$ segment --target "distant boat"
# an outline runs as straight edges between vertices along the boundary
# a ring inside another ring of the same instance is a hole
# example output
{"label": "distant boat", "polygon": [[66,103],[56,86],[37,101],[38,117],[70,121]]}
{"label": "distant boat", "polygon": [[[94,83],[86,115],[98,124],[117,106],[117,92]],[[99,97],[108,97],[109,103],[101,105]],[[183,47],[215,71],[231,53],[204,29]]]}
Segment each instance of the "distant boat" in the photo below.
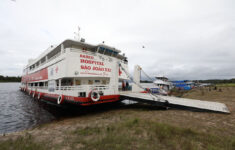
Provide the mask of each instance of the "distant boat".
{"label": "distant boat", "polygon": [[159,88],[164,90],[167,91],[171,90],[173,86],[171,82],[169,82],[167,77],[161,76],[157,76],[155,77],[156,79],[154,82],[155,85],[159,87]]}
{"label": "distant boat", "polygon": [[145,88],[150,90],[152,94],[153,93],[156,93],[164,95],[167,95],[169,92],[173,87],[172,83],[168,81],[168,78],[163,76],[156,76],[155,78],[157,79],[152,83],[141,83],[141,85]]}

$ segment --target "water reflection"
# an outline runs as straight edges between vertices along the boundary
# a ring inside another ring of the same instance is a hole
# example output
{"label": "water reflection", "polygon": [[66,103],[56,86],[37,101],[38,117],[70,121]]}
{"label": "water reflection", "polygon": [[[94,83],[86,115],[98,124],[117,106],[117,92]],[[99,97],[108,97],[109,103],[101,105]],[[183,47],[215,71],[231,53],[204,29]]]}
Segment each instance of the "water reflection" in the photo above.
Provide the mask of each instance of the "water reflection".
{"label": "water reflection", "polygon": [[26,129],[37,125],[49,122],[53,120],[57,120],[66,118],[70,117],[75,117],[86,114],[91,113],[97,113],[105,111],[109,109],[113,109],[122,107],[122,103],[114,104],[108,104],[109,106],[105,105],[86,107],[68,106],[60,107],[52,105],[47,104],[47,103],[35,100],[26,94],[19,90],[19,83],[0,83],[0,134],[5,133]]}
{"label": "water reflection", "polygon": [[26,94],[19,90],[19,83],[0,83],[0,134],[5,133],[17,131],[33,127],[40,124],[46,123],[51,121],[74,117],[78,117],[82,115],[100,113],[110,110],[119,109],[127,109],[132,108],[136,109],[140,108],[141,109],[152,109],[151,106],[135,105],[128,105],[134,103],[130,101],[127,101],[123,103],[119,102],[99,105],[89,106],[90,107],[67,106],[59,107],[54,105],[50,105],[44,102],[39,101],[35,100]]}

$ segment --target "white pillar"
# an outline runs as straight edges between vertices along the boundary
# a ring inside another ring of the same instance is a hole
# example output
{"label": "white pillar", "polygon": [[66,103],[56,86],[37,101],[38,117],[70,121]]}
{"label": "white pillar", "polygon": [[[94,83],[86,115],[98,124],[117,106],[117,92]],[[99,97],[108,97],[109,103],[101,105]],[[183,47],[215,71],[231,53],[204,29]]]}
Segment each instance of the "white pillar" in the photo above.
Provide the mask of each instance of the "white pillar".
{"label": "white pillar", "polygon": [[59,79],[59,86],[58,90],[62,89],[61,88],[61,79]]}
{"label": "white pillar", "polygon": [[133,79],[135,83],[133,83],[132,90],[132,92],[140,92],[144,90],[137,85],[140,85],[141,69],[141,67],[137,65],[136,65],[134,69],[134,72]]}

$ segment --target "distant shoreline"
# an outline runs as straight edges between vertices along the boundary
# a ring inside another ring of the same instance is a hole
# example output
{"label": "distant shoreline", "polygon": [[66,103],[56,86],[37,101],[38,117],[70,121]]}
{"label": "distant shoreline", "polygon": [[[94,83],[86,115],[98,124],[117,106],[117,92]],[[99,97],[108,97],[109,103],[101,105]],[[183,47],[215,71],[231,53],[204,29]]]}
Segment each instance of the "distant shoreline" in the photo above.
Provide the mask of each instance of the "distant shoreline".
{"label": "distant shoreline", "polygon": [[0,75],[0,83],[11,82],[21,82],[21,77],[19,76],[4,76]]}
{"label": "distant shoreline", "polygon": [[20,83],[22,81],[0,81],[0,83]]}

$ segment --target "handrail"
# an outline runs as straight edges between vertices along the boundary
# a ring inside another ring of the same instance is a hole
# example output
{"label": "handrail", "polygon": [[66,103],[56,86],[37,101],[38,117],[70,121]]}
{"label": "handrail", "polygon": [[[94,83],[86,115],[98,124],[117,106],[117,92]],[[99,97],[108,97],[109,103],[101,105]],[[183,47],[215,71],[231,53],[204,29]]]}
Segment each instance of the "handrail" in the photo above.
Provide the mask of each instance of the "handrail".
{"label": "handrail", "polygon": [[59,86],[61,87],[57,86],[56,85],[56,90],[76,90],[83,91],[88,89],[91,90],[95,88],[98,90],[105,90],[109,89],[109,86],[103,85],[81,85],[77,86]]}

